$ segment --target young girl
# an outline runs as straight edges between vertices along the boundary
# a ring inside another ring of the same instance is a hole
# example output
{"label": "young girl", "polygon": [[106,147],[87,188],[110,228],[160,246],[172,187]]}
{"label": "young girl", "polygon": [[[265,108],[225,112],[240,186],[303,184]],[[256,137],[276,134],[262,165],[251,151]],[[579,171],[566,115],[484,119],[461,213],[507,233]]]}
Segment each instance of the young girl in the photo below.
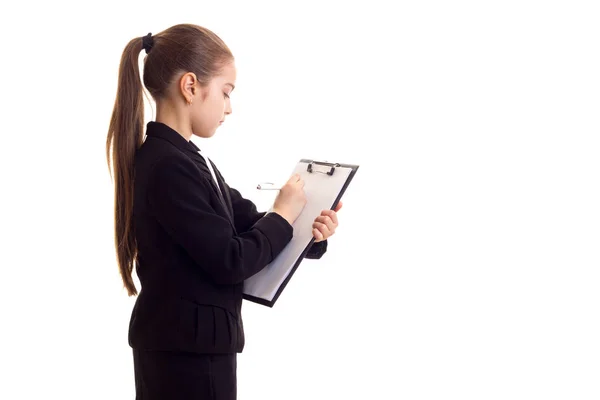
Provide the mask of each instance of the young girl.
{"label": "young girl", "polygon": [[[115,181],[115,235],[117,258],[124,285],[130,295],[138,294],[132,279],[134,264],[141,286],[130,320],[129,339],[133,352],[137,399],[236,399],[236,354],[243,351],[244,333],[241,312],[243,282],[269,264],[292,238],[292,225],[305,205],[304,184],[300,176],[292,176],[280,191],[270,213],[258,212],[254,204],[229,187],[217,168],[190,140],[193,135],[208,139],[231,112],[230,96],[235,86],[236,72],[232,53],[219,37],[204,27],[184,24],[174,26],[158,34],[133,39],[126,47],[121,58],[116,99],[107,138],[107,153]],[[335,210],[324,210],[313,224],[314,243],[306,257],[319,259],[326,250],[327,240],[338,226],[337,214]],[[156,103],[157,120],[147,123],[144,141],[143,89],[138,68],[138,56],[143,49],[147,54],[144,63],[143,84]]]}

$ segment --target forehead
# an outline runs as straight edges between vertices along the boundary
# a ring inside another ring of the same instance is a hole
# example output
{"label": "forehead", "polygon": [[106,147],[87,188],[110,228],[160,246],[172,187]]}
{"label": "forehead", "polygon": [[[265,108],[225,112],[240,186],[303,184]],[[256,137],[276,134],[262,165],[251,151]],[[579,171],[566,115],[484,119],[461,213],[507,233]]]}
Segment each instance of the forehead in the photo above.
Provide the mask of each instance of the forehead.
{"label": "forehead", "polygon": [[219,83],[227,84],[225,83],[235,83],[236,77],[236,72],[235,63],[231,62],[222,67],[218,75],[217,74],[213,79]]}

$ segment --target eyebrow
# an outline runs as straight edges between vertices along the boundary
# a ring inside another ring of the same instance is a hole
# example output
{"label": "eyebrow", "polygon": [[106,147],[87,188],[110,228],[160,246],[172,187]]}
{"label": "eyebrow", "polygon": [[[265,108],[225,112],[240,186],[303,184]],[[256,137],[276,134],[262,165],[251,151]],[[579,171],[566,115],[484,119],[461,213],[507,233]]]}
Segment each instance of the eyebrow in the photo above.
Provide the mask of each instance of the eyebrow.
{"label": "eyebrow", "polygon": [[233,84],[228,82],[227,84],[226,82],[226,85],[230,85],[232,89],[232,92],[235,88],[235,84],[234,86]]}

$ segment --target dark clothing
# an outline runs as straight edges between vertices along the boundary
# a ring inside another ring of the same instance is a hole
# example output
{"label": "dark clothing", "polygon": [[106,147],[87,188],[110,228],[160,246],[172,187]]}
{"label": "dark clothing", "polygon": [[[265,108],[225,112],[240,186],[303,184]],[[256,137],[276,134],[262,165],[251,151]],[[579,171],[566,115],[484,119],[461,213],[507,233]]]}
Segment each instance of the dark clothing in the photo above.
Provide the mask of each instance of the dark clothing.
{"label": "dark clothing", "polygon": [[201,355],[192,353],[174,352],[158,352],[134,350],[134,359],[136,400],[165,400],[169,399],[184,400],[235,400],[237,395],[236,366],[236,353],[230,354],[219,354]]}
{"label": "dark clothing", "polygon": [[[131,316],[129,331],[129,343],[134,350],[185,352],[200,354],[229,354],[242,352],[245,340],[241,313],[243,282],[266,266],[279,254],[292,238],[293,227],[277,213],[258,212],[254,204],[241,196],[238,191],[229,187],[213,163],[221,191],[217,187],[204,159],[198,152],[198,148],[169,127],[161,123],[149,122],[147,128],[147,138],[135,155],[134,226],[138,250],[137,273],[142,286]],[[326,241],[313,244],[306,258],[320,258],[328,246]],[[151,359],[158,360],[158,353],[152,353]],[[170,357],[173,361],[184,355]]]}

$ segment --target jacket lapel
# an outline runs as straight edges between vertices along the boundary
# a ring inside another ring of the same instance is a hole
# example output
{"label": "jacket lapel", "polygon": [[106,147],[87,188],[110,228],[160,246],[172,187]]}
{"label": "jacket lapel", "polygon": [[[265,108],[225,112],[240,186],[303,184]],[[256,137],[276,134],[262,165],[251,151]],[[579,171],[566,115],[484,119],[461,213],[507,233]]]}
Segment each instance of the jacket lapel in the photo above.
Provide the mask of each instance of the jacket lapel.
{"label": "jacket lapel", "polygon": [[212,160],[208,159],[210,161],[218,181],[220,187],[221,187],[223,194],[225,203],[228,209],[232,214],[233,210],[233,209],[231,197],[226,185],[223,177],[218,169]]}
{"label": "jacket lapel", "polygon": [[199,154],[199,149],[191,142],[193,147],[186,152],[198,165],[201,171],[207,175],[208,175],[211,186],[213,190],[221,200],[222,204],[231,223],[234,226],[232,204],[231,199],[229,194],[225,187],[223,178],[213,162],[209,159],[217,177],[217,180],[220,187],[220,191],[215,182],[203,156]]}

